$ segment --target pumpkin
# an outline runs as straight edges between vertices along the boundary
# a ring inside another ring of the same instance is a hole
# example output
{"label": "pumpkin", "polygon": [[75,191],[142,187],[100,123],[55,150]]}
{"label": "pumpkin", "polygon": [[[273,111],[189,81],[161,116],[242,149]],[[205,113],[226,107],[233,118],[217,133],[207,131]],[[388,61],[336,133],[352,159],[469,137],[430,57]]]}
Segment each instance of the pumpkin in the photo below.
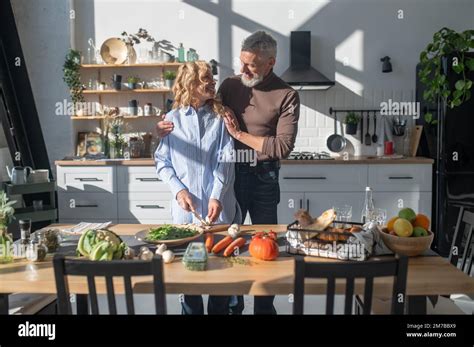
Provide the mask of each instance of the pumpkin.
{"label": "pumpkin", "polygon": [[278,245],[276,241],[277,237],[276,233],[272,231],[268,232],[258,232],[253,236],[251,241],[249,245],[249,252],[251,256],[257,259],[268,261],[276,259],[278,257],[279,251]]}

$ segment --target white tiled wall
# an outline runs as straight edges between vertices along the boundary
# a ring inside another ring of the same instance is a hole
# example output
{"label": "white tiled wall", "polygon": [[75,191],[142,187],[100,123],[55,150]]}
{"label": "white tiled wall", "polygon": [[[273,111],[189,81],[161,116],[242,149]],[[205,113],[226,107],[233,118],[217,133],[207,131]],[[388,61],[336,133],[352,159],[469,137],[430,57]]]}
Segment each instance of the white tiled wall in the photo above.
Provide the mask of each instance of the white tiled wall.
{"label": "white tiled wall", "polygon": [[[380,102],[386,102],[390,99],[393,101],[413,102],[415,98],[415,90],[366,90],[355,93],[338,84],[326,91],[299,91],[301,105],[298,134],[295,145],[295,151],[328,151],[326,144],[326,140],[330,135],[334,133],[334,114],[329,115],[329,108],[332,107],[336,109],[380,109]],[[383,124],[379,115],[377,117],[377,133],[379,138],[377,145],[373,144],[369,146],[360,144],[360,126],[356,135],[349,135],[345,134],[345,126],[343,123],[344,133],[349,142],[346,150],[349,154],[362,155],[376,155],[376,145],[383,146]],[[340,134],[340,122],[343,122],[346,112],[337,113],[338,121],[337,129]],[[371,112],[370,130],[370,134],[373,135],[373,116]],[[411,128],[414,124],[414,119],[411,117],[406,117]],[[395,145],[400,140],[394,137]],[[366,121],[364,117],[364,130],[366,126]],[[398,149],[401,151],[401,143]]]}

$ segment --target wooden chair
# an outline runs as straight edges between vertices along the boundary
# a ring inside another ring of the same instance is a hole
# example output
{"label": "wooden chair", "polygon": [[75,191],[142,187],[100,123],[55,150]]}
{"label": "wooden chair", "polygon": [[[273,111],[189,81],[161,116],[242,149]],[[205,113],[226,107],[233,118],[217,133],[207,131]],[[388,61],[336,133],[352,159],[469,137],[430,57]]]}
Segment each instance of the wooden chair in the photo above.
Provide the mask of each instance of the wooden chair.
{"label": "wooden chair", "polygon": [[151,261],[131,260],[93,261],[87,260],[66,258],[61,255],[56,255],[53,260],[58,300],[58,314],[72,314],[68,284],[67,275],[87,277],[87,281],[89,293],[92,314],[99,314],[98,300],[95,281],[95,277],[105,277],[108,306],[110,314],[117,314],[113,277],[123,277],[125,290],[126,309],[128,314],[135,314],[132,285],[131,280],[132,277],[153,275],[155,300],[155,309],[157,314],[166,314],[166,305],[163,275],[163,264],[160,256],[155,256]]}
{"label": "wooden chair", "polygon": [[[304,298],[304,284],[305,278],[327,278],[326,306],[326,314],[334,314],[334,303],[336,284],[335,286],[336,279],[346,279],[345,288],[345,297],[344,314],[352,314],[355,278],[365,278],[364,291],[365,303],[361,303],[363,310],[363,314],[370,314],[371,310],[374,278],[378,277],[393,276],[394,279],[391,310],[392,314],[404,314],[404,308],[408,260],[405,256],[391,260],[359,262],[358,261],[326,263],[305,262],[303,257],[297,257],[295,260],[295,273],[293,314],[303,314]],[[403,298],[402,303],[398,300],[400,293]]]}

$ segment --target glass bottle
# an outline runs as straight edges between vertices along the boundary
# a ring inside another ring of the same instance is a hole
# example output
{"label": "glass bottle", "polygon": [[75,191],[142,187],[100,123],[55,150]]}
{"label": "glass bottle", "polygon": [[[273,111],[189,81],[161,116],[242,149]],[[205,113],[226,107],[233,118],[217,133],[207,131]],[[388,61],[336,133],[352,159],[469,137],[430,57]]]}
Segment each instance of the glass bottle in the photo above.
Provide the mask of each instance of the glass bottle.
{"label": "glass bottle", "polygon": [[180,45],[178,49],[178,61],[181,63],[185,62],[185,50],[183,44],[184,43],[180,43]]}
{"label": "glass bottle", "polygon": [[369,219],[374,210],[374,205],[372,193],[373,193],[371,188],[370,187],[366,187],[365,194],[365,198],[364,205],[361,216],[361,221],[362,223],[366,223]]}

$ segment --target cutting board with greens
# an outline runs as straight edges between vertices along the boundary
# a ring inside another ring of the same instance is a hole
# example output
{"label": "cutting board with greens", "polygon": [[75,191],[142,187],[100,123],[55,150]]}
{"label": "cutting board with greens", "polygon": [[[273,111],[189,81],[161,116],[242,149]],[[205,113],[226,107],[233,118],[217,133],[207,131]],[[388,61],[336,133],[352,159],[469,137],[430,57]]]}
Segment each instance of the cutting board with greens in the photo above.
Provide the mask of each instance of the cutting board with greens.
{"label": "cutting board with greens", "polygon": [[140,231],[134,236],[139,240],[146,243],[157,244],[165,244],[168,246],[177,246],[191,241],[200,237],[204,231],[203,228],[196,225],[188,224],[190,225],[179,225],[165,224],[163,225],[158,225],[145,230]]}

